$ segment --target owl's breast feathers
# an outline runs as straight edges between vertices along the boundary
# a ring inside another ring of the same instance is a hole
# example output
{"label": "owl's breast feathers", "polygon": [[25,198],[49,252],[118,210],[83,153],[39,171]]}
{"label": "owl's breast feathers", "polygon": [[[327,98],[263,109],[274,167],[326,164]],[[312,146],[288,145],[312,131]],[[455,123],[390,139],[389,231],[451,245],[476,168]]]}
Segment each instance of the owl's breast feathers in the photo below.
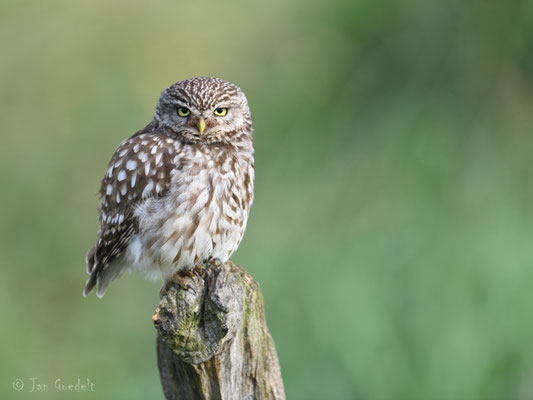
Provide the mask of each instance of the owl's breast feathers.
{"label": "owl's breast feathers", "polygon": [[164,133],[151,131],[147,127],[120,144],[109,163],[108,170],[102,181],[100,192],[101,197],[99,221],[100,225],[96,244],[87,254],[87,269],[90,276],[83,291],[85,296],[97,285],[97,296],[102,297],[108,285],[124,268],[123,262],[113,262],[128,252],[130,264],[140,262],[142,251],[145,264],[148,256],[151,263],[166,264],[166,269],[179,268],[191,263],[202,261],[208,256],[227,259],[240,243],[253,197],[253,151],[250,143],[248,152],[244,152],[244,160],[235,145],[207,146],[186,144]]}

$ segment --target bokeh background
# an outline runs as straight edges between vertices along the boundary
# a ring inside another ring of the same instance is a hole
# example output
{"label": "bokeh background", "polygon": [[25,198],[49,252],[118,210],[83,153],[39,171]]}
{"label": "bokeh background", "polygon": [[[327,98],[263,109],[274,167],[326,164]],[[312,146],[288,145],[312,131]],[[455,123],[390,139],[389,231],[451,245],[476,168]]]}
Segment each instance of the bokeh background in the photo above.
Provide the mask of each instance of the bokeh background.
{"label": "bokeh background", "polygon": [[[98,183],[117,144],[150,121],[160,91],[177,80],[200,75],[218,76],[237,83],[248,95],[256,130],[256,198],[244,241],[233,258],[253,275],[264,291],[268,323],[276,343],[288,399],[533,399],[533,193],[532,180],[533,134],[533,3],[529,1],[379,1],[363,0],[236,2],[1,0],[0,5],[0,267],[0,399],[162,399],[155,355],[155,334],[150,318],[158,301],[158,285],[131,274],[114,283],[103,300],[80,296],[86,276],[83,256],[95,238]],[[58,392],[52,386],[59,377],[65,384],[88,378],[95,383],[94,393]],[[29,392],[33,376],[52,387],[45,393]],[[17,392],[11,385],[18,378],[27,386]]]}

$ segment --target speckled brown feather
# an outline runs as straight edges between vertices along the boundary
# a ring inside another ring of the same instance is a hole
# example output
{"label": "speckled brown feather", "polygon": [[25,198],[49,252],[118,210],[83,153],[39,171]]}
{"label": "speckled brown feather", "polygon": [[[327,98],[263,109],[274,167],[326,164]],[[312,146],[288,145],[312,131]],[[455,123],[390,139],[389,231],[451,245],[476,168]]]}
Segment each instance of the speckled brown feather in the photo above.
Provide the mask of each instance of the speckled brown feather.
{"label": "speckled brown feather", "polygon": [[157,131],[152,130],[155,125],[149,124],[146,128],[136,133],[130,138],[120,144],[108,165],[108,170],[102,181],[99,193],[102,199],[99,209],[99,216],[100,228],[98,234],[97,244],[90,250],[87,256],[87,270],[90,276],[84,292],[89,293],[96,283],[99,275],[106,270],[111,262],[120,256],[129,243],[131,237],[139,231],[138,221],[134,214],[135,205],[139,202],[151,197],[157,197],[165,195],[169,188],[172,159],[179,145],[175,140]]}

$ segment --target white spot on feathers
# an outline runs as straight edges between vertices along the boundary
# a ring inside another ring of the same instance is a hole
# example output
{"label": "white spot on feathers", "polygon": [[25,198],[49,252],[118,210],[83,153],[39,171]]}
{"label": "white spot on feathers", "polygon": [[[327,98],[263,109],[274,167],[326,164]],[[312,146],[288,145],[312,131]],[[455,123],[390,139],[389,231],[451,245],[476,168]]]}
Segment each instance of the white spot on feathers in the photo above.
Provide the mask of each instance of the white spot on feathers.
{"label": "white spot on feathers", "polygon": [[122,181],[126,179],[126,172],[123,170],[119,171],[119,172],[117,177],[118,181]]}
{"label": "white spot on feathers", "polygon": [[132,171],[130,170],[134,170],[137,166],[137,161],[135,160],[128,160],[126,164],[126,169]]}

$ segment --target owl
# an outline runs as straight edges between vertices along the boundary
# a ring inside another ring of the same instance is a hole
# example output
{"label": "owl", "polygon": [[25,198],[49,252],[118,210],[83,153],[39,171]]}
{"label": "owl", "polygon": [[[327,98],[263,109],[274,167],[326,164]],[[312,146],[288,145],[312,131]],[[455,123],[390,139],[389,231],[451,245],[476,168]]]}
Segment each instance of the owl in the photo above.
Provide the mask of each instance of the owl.
{"label": "owl", "polygon": [[127,270],[137,270],[149,278],[167,280],[178,271],[210,262],[226,262],[238,247],[242,239],[253,199],[254,167],[254,154],[251,115],[245,95],[239,87],[222,79],[207,77],[199,77],[182,81],[170,86],[160,94],[152,122],[119,145],[112,157],[100,187],[99,228],[95,245],[89,251],[86,258],[88,277],[83,293],[85,297],[96,287],[97,296],[102,297],[111,281]]}

